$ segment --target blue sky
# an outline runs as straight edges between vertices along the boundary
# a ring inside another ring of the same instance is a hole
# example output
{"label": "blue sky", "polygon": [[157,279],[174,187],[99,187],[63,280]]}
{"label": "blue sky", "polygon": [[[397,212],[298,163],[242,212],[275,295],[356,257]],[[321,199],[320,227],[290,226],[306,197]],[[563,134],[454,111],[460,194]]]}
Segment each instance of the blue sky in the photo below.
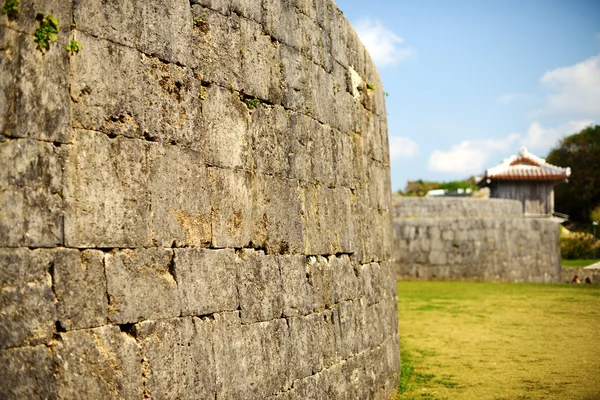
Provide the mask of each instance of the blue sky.
{"label": "blue sky", "polygon": [[407,180],[456,180],[479,174],[526,146],[530,152],[542,157],[564,136],[578,131],[589,124],[600,123],[600,1],[514,0],[493,1],[489,0],[395,0],[336,0],[338,6],[353,25],[378,67],[387,96],[387,108],[390,142],[392,185],[393,190],[403,189]]}

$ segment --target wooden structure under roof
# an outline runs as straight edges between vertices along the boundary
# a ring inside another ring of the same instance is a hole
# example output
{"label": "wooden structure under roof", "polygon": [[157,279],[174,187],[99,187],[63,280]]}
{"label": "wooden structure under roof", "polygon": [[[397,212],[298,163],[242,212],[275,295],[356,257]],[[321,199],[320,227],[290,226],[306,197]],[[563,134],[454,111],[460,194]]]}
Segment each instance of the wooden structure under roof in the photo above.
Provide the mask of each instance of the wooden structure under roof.
{"label": "wooden structure under roof", "polygon": [[524,215],[535,216],[551,216],[554,212],[554,185],[563,181],[567,181],[571,171],[569,167],[564,168],[547,163],[545,159],[536,156],[528,152],[526,148],[522,148],[518,155],[514,155],[506,159],[500,164],[486,170],[485,174],[478,183],[479,187],[489,186],[491,198],[515,199],[522,202]]}

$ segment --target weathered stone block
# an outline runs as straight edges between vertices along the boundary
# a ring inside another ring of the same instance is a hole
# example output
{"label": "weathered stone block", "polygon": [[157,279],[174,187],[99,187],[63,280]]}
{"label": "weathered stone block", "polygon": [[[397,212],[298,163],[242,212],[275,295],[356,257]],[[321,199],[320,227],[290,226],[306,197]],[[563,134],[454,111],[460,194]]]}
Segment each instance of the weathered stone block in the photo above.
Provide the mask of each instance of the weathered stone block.
{"label": "weathered stone block", "polygon": [[292,0],[263,0],[263,17],[262,24],[266,33],[280,41],[296,49],[300,49],[302,44],[303,39],[301,34],[300,29],[289,29],[290,26],[299,27],[300,23],[299,18],[299,14],[293,5]]}
{"label": "weathered stone block", "polygon": [[83,393],[90,398],[141,398],[143,393],[141,361],[140,349],[135,339],[115,326],[106,326],[88,330],[78,330],[60,334],[61,340],[55,342],[53,347],[58,362],[57,381],[58,398],[78,398]]}
{"label": "weathered stone block", "polygon": [[284,303],[281,274],[278,261],[278,257],[265,255],[263,251],[243,250],[239,253],[238,268],[238,278],[237,289],[239,293],[239,298],[241,313],[241,319],[243,323],[249,323],[257,321],[266,321],[278,318],[283,315]]}
{"label": "weathered stone block", "polygon": [[167,61],[193,67],[199,62],[192,57],[192,51],[189,45],[192,33],[193,20],[189,3],[175,0],[164,0],[160,2],[139,2],[129,0],[107,4],[97,1],[83,3],[75,2],[74,7],[74,18],[78,28],[95,36],[135,48],[149,55],[155,55]]}
{"label": "weathered stone block", "polygon": [[101,133],[79,130],[74,134],[73,145],[68,145],[65,172],[65,185],[64,196],[66,205],[65,218],[65,243],[71,247],[129,247],[150,245],[150,204],[147,191],[148,183],[147,142],[119,137],[112,139]]}
{"label": "weathered stone block", "polygon": [[52,279],[50,273],[52,262],[51,254],[45,250],[37,250],[33,251],[23,248],[0,250],[0,294],[0,348],[4,348],[45,343],[52,337],[56,315],[55,297],[52,288]]}
{"label": "weathered stone block", "polygon": [[223,311],[233,311],[237,309],[239,302],[236,284],[237,264],[236,256],[233,249],[216,250],[200,249],[175,249],[175,267],[174,271],[180,295],[181,309],[181,315],[205,315]]}
{"label": "weathered stone block", "polygon": [[119,135],[142,138],[163,143],[175,144],[194,149],[200,149],[198,128],[201,124],[201,101],[203,90],[191,69],[142,54],[132,48],[81,33],[78,37],[85,49],[85,57],[73,57],[71,64],[71,73],[73,77],[71,87],[71,96],[73,100],[73,125],[77,127],[104,132],[110,135]]}
{"label": "weathered stone block", "polygon": [[294,112],[289,112],[290,120],[290,150],[288,163],[289,167],[288,177],[300,180],[304,182],[314,182],[315,178],[312,174],[312,156],[315,144],[313,138],[313,132],[317,132],[320,128],[319,123],[310,117]]}
{"label": "weathered stone block", "polygon": [[[144,137],[149,140],[156,140],[164,144],[174,144],[200,151],[200,138],[203,133],[200,128],[202,123],[202,115],[201,110],[205,89],[190,68],[167,62],[156,57],[142,57],[144,75],[143,90],[140,94],[141,103],[144,109]],[[139,86],[136,90],[140,92]]]}
{"label": "weathered stone block", "polygon": [[107,320],[108,299],[107,295],[106,278],[104,268],[104,253],[96,250],[89,250],[81,251],[70,249],[60,249],[53,252],[54,262],[53,276],[54,282],[54,289],[58,302],[58,318],[61,326],[67,330],[95,327],[105,324]]}
{"label": "weathered stone block", "polygon": [[223,87],[240,90],[244,88],[244,82],[241,59],[242,54],[241,33],[241,19],[236,13],[227,17],[220,13],[202,7],[198,5],[193,5],[192,10],[194,21],[192,46],[194,57],[201,61],[195,70],[202,81],[215,83]]}
{"label": "weathered stone block", "polygon": [[338,303],[342,301],[359,298],[359,282],[356,270],[359,268],[354,266],[349,256],[344,254],[340,256],[328,256],[332,277],[332,298],[334,303]]}
{"label": "weathered stone block", "polygon": [[145,319],[152,319],[176,317],[180,315],[180,308],[177,284],[171,274],[173,253],[171,249],[155,248],[117,251],[105,255],[105,264],[109,302],[108,312],[110,321],[120,324],[133,323]]}
{"label": "weathered stone block", "polygon": [[309,315],[313,310],[313,288],[308,277],[309,273],[309,266],[306,260],[306,256],[298,255],[293,255],[289,256],[286,255],[282,256],[278,256],[281,274],[284,308],[283,312],[285,316]]}
{"label": "weathered stone block", "polygon": [[[71,1],[34,1],[21,4],[21,14],[12,22],[3,14],[0,19],[0,47],[5,54],[0,58],[0,134],[11,137],[28,138],[65,143],[69,141],[71,129],[70,120],[69,78],[68,70],[69,56],[65,49],[70,37],[68,26],[71,20]],[[49,50],[43,52],[39,50],[31,35],[21,32],[34,32],[38,24],[35,18],[38,11],[53,14],[59,21],[61,28],[56,42],[51,44]]]}
{"label": "weathered stone block", "polygon": [[339,326],[335,326],[338,332],[340,342],[339,347],[340,355],[342,359],[347,359],[352,356],[357,354],[364,346],[365,312],[365,307],[362,301],[358,300],[349,301],[343,302],[336,306],[335,312],[336,316],[339,320]]}
{"label": "weathered stone block", "polygon": [[265,247],[268,254],[289,254],[300,253],[304,246],[301,209],[301,192],[297,181],[273,176],[257,175],[257,200],[254,212],[254,223],[255,227],[252,242],[257,247]]}
{"label": "weathered stone block", "polygon": [[42,345],[33,347],[22,347],[3,350],[0,350],[0,390],[0,398],[7,399],[37,398],[52,399],[56,398],[56,393],[55,380],[53,368],[54,361],[50,350],[45,346]]}
{"label": "weathered stone block", "polygon": [[150,144],[148,156],[149,172],[148,180],[151,208],[151,233],[153,245],[161,247],[170,247],[174,245],[179,247],[190,246],[202,247],[211,244],[211,213],[210,198],[207,171],[198,152],[177,146]]}
{"label": "weathered stone block", "polygon": [[51,247],[63,242],[63,223],[61,214],[63,205],[62,190],[62,152],[60,147],[55,147],[50,143],[24,139],[8,139],[0,142],[0,159],[3,165],[0,169],[0,246],[15,247],[19,246],[40,247]]}
{"label": "weathered stone block", "polygon": [[250,170],[253,164],[251,148],[252,144],[252,138],[248,129],[249,117],[248,109],[235,93],[214,85],[207,90],[202,110],[203,117],[202,136],[201,140],[204,160],[210,165],[222,167],[245,169]]}
{"label": "weathered stone block", "polygon": [[[72,58],[70,64],[71,77],[70,94],[72,101],[72,122],[74,127],[103,132],[110,135],[121,135],[129,137],[143,137],[145,128],[144,123],[146,92],[147,88],[143,65],[144,57],[134,49],[109,41],[96,38],[79,31],[77,39],[86,51]],[[123,11],[128,8],[123,4]]]}
{"label": "weathered stone block", "polygon": [[252,149],[256,165],[257,172],[265,174],[285,176],[289,168],[291,145],[291,141],[289,117],[283,107],[279,106],[271,106],[259,105],[252,114],[250,129],[252,137]]}
{"label": "weathered stone block", "polygon": [[215,397],[216,387],[215,362],[213,354],[213,321],[194,318],[176,318],[159,321],[145,321],[138,324],[135,329],[136,337],[140,344],[144,361],[142,365],[146,378],[145,386],[152,397],[164,399],[206,399]]}
{"label": "weathered stone block", "polygon": [[280,104],[283,98],[283,93],[285,88],[284,79],[285,70],[280,60],[279,55],[278,43],[272,40],[263,30],[262,26],[256,22],[241,18],[240,21],[240,28],[241,34],[240,51],[241,73],[244,93],[248,95],[268,100],[273,103]]}
{"label": "weathered stone block", "polygon": [[238,312],[215,314],[214,354],[216,366],[217,398],[246,399],[265,398],[285,388],[289,374],[288,370],[289,364],[286,358],[287,338],[287,323],[282,319],[245,325],[241,325]]}
{"label": "weathered stone block", "polygon": [[210,195],[212,230],[212,247],[222,248],[227,247],[243,248],[249,246],[254,228],[253,208],[257,198],[255,177],[251,172],[209,167],[208,172]]}
{"label": "weathered stone block", "polygon": [[307,259],[306,271],[309,284],[312,286],[313,292],[313,307],[315,312],[321,312],[326,309],[330,309],[333,306],[332,285],[333,287],[331,267],[327,258],[320,256],[309,256]]}
{"label": "weathered stone block", "polygon": [[350,189],[339,187],[334,189],[325,187],[321,185],[307,185],[303,186],[303,229],[305,241],[305,253],[310,254],[354,253],[355,249],[355,243],[361,244],[354,229],[355,222],[352,218],[353,213],[351,204],[352,196]]}

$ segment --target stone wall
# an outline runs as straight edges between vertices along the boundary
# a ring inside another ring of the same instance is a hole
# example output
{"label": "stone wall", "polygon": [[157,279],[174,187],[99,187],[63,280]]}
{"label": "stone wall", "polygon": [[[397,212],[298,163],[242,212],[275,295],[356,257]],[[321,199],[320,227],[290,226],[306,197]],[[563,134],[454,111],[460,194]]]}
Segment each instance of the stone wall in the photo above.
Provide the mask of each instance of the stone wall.
{"label": "stone wall", "polygon": [[404,198],[394,199],[394,220],[396,268],[398,279],[470,279],[492,281],[496,280],[520,282],[560,282],[560,252],[558,244],[559,224],[549,219],[523,218],[521,202],[513,200],[456,198]]}
{"label": "stone wall", "polygon": [[[223,399],[264,398],[388,398],[394,393],[399,373],[396,285],[391,254],[392,237],[386,111],[378,73],[352,28],[331,0],[181,0],[115,1],[21,0],[18,16],[0,15],[0,363],[0,398],[198,398]],[[54,16],[61,26],[56,40],[45,50],[34,43],[38,11]],[[79,52],[65,50],[71,39],[83,47]]]}

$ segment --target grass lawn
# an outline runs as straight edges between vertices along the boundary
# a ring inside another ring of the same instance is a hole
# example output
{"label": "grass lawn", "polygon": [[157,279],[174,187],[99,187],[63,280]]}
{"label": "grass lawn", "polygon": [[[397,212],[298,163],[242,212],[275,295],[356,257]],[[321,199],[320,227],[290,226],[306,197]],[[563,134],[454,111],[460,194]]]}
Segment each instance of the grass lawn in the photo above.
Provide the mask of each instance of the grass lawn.
{"label": "grass lawn", "polygon": [[563,258],[561,263],[563,267],[585,267],[594,263],[600,261],[600,259],[595,260],[593,259],[577,259],[573,260],[564,259]]}
{"label": "grass lawn", "polygon": [[399,308],[403,378],[396,399],[600,399],[600,285],[510,284],[506,283],[399,281],[398,286]]}

